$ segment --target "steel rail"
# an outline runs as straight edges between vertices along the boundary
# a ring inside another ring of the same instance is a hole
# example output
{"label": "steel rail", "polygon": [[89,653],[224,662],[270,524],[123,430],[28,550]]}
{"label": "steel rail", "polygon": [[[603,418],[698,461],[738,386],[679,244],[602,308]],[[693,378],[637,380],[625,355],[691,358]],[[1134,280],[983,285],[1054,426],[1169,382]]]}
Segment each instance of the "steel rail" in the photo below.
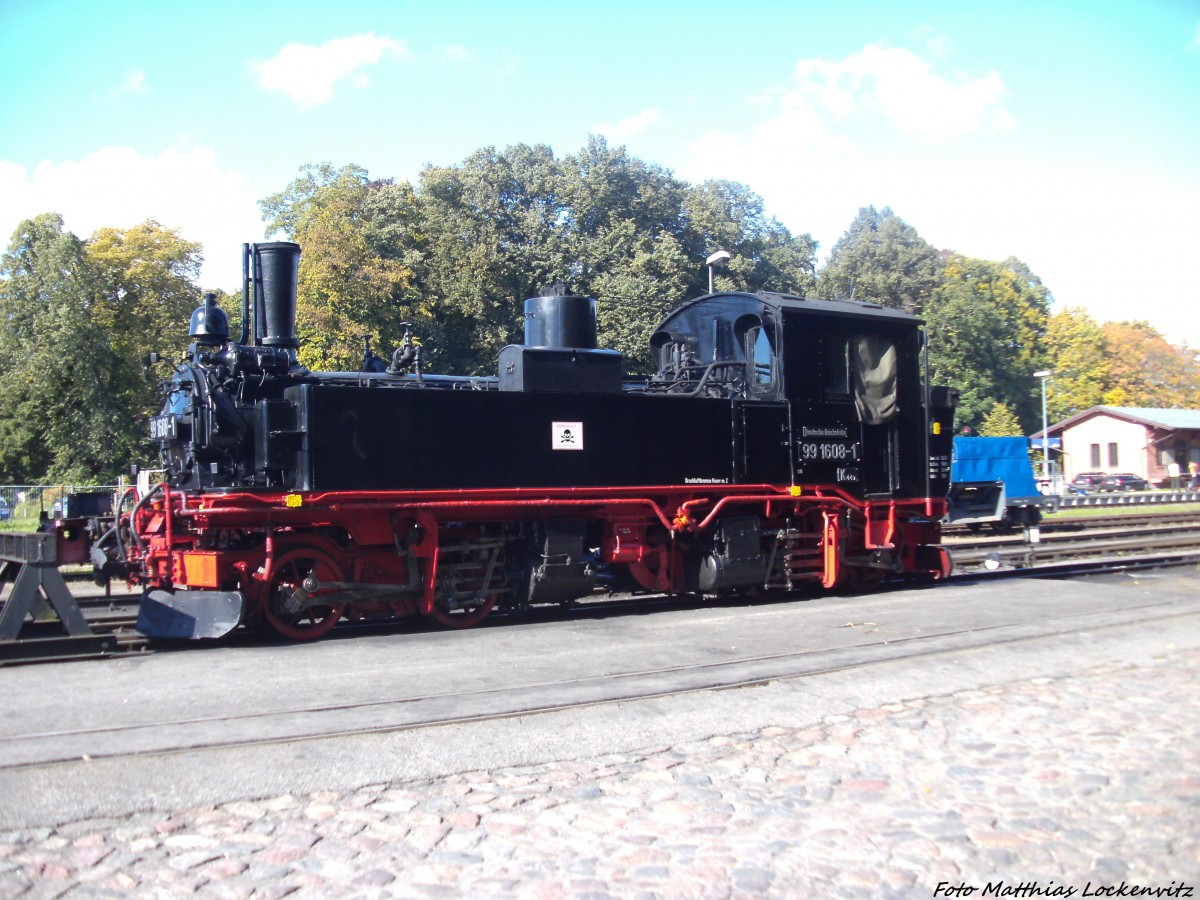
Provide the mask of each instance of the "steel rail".
{"label": "steel rail", "polygon": [[[1041,543],[1032,544],[1024,535],[1000,536],[977,536],[947,535],[944,544],[950,550],[954,563],[953,580],[983,577],[1041,577],[1108,572],[1200,563],[1200,514],[1171,513],[1142,516],[1102,517],[1065,520],[1041,527]],[[115,635],[118,643],[104,652],[72,650],[68,641],[59,646],[31,641],[29,655],[0,660],[0,665],[73,660],[148,652],[174,644],[151,642],[135,632],[137,597],[80,594],[76,600],[89,624],[98,634]],[[667,605],[690,602],[685,598],[651,594],[625,598],[619,595],[600,595],[564,607],[545,607],[555,615],[581,615],[600,608],[611,610],[645,610],[648,604]],[[372,632],[404,626],[397,619],[374,622],[348,622],[337,626],[340,632],[356,629]],[[508,614],[496,613],[493,624],[510,621]],[[776,592],[764,592],[762,596],[784,596]],[[1090,524],[1104,524],[1105,528],[1091,529]],[[1160,527],[1148,528],[1151,523],[1164,523]]]}
{"label": "steel rail", "polygon": [[1078,532],[1041,534],[1027,529],[1022,536],[1000,536],[969,538],[948,538],[943,545],[949,549],[957,572],[982,567],[994,569],[1005,565],[1020,568],[1035,568],[1067,560],[1083,561],[1093,559],[1103,562],[1144,557],[1152,559],[1177,557],[1181,554],[1200,552],[1200,521],[1162,524],[1154,527],[1142,522],[1141,527],[1105,528]]}
{"label": "steel rail", "polygon": [[[1081,629],[1077,616],[1063,614],[1046,619],[1047,627],[1032,636],[1014,622],[950,629],[905,637],[895,637],[817,651],[799,650],[637,670],[615,674],[536,681],[513,686],[427,692],[418,696],[389,698],[177,719],[165,722],[44,731],[0,738],[0,748],[29,740],[132,733],[155,729],[273,720],[282,716],[319,715],[370,709],[415,707],[424,702],[448,699],[484,699],[518,691],[527,696],[540,689],[583,688],[608,690],[615,683],[627,684],[614,695],[553,702],[533,701],[504,711],[425,716],[408,721],[327,729],[306,729],[294,734],[215,739],[191,739],[183,746],[89,753],[89,763],[109,759],[168,757],[190,752],[290,744],[343,737],[404,732],[427,727],[493,721],[551,712],[607,706],[620,703],[764,685],[776,681],[804,678],[905,660],[1075,634]],[[1124,613],[1138,612],[1142,621],[1153,611],[1157,622],[1196,615],[1193,608],[1179,610],[1177,600],[1153,600],[1123,608]],[[76,761],[77,757],[64,753],[61,757],[7,764],[0,752],[0,770],[21,771]],[[787,671],[735,676],[737,669],[757,664],[784,665]],[[688,685],[663,688],[648,686],[661,682],[663,676],[690,676],[700,679]],[[1086,631],[1125,627],[1131,623],[1126,616],[1112,622],[1088,622]],[[864,659],[867,650],[877,655]]]}

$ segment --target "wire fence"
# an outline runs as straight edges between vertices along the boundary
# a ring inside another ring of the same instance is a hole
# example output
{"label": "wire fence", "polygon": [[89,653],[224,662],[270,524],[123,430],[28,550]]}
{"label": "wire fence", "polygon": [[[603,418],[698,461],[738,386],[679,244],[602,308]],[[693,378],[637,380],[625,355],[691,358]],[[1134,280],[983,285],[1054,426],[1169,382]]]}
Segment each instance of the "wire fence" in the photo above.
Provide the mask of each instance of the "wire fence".
{"label": "wire fence", "polygon": [[[124,490],[125,485],[77,485],[58,484],[54,485],[0,485],[0,524],[19,525],[37,524],[44,519],[52,519],[67,515],[93,515],[92,509],[108,504],[111,509],[119,492]],[[76,510],[71,509],[72,498],[81,495],[100,495],[95,499],[75,500]]]}

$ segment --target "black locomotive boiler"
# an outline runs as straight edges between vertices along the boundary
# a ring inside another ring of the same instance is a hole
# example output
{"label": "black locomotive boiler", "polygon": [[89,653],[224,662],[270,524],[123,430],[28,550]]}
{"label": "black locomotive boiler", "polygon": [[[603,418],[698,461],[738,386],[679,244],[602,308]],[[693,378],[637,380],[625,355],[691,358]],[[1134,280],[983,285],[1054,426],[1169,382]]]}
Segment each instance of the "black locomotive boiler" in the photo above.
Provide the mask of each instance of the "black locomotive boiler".
{"label": "black locomotive boiler", "polygon": [[658,371],[648,378],[624,379],[621,354],[596,347],[596,301],[559,290],[525,301],[525,343],[503,349],[496,377],[454,377],[423,372],[419,343],[407,337],[389,361],[368,356],[360,372],[312,372],[297,364],[294,322],[299,245],[271,243],[245,247],[244,331],[233,340],[223,311],[209,299],[191,318],[191,347],[169,382],[163,412],[151,423],[166,475],[150,492],[122,502],[118,525],[96,548],[96,564],[144,588],[139,629],[152,637],[216,637],[246,623],[295,639],[318,638],[342,619],[421,615],[456,628],[476,624],[494,608],[570,602],[604,586],[646,592],[711,594],[874,585],[900,576],[942,577],[950,570],[939,531],[949,478],[953,392],[926,386],[923,323],[902,312],[862,303],[817,301],[775,293],[714,293],[686,303],[662,321],[650,340]]}

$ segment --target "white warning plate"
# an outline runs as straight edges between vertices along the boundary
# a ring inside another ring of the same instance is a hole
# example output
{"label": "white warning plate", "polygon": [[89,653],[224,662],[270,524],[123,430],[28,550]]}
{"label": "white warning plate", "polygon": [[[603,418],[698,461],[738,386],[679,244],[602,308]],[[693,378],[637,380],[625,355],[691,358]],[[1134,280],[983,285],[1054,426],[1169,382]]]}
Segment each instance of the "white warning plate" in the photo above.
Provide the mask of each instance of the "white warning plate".
{"label": "white warning plate", "polygon": [[583,422],[559,422],[552,422],[552,450],[584,450],[584,443]]}

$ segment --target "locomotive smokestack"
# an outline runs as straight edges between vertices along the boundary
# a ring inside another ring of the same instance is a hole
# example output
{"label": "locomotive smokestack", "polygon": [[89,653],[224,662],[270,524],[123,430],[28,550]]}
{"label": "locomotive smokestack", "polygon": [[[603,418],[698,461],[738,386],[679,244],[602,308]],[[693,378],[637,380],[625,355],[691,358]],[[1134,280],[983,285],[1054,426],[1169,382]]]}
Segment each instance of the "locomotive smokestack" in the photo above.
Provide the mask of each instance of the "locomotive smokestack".
{"label": "locomotive smokestack", "polygon": [[295,335],[295,325],[298,266],[301,250],[298,244],[291,242],[273,242],[254,245],[256,313],[259,337],[263,345],[292,349],[299,348],[299,342]]}

